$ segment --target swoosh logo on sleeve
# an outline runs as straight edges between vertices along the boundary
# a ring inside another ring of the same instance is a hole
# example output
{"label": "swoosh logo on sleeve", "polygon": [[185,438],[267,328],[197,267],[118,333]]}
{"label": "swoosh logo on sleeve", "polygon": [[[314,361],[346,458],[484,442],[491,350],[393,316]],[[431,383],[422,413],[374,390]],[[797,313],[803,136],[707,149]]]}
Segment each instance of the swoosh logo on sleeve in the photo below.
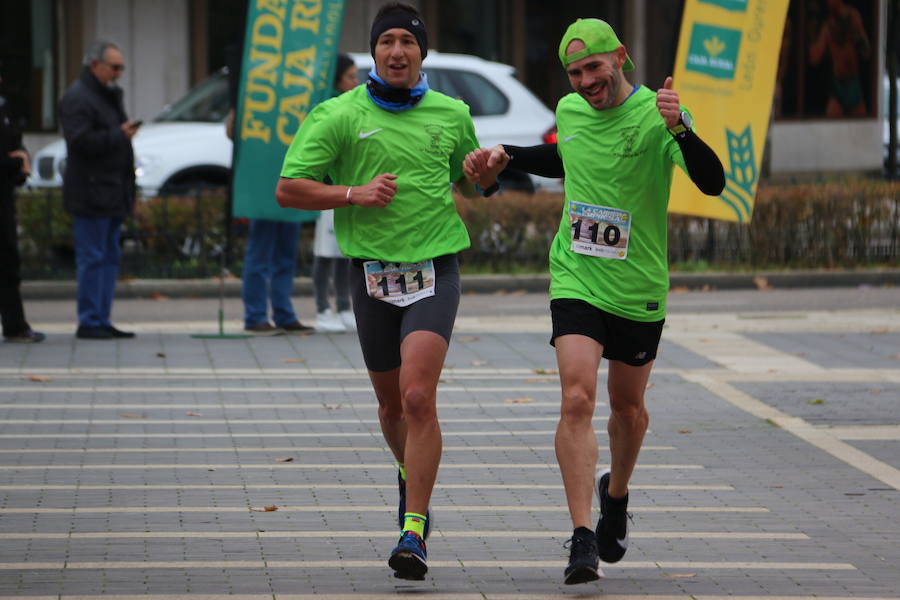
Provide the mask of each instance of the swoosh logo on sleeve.
{"label": "swoosh logo on sleeve", "polygon": [[565,138],[562,140],[564,143],[569,141],[579,136],[581,134],[576,134]]}
{"label": "swoosh logo on sleeve", "polygon": [[361,139],[365,139],[376,133],[380,131],[384,128],[380,128],[367,132],[360,132],[359,134],[359,138]]}

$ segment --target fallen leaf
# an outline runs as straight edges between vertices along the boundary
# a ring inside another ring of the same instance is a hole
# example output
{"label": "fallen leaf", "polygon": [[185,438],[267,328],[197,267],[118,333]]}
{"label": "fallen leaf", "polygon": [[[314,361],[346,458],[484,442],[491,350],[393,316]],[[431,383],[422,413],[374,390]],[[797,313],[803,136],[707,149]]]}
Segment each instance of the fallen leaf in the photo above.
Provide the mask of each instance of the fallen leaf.
{"label": "fallen leaf", "polygon": [[691,434],[692,432],[692,430],[682,429],[684,430],[679,430],[678,433],[683,434]]}
{"label": "fallen leaf", "polygon": [[202,415],[202,414],[197,412],[189,411],[190,412],[186,412],[186,416],[197,417],[203,416]]}
{"label": "fallen leaf", "polygon": [[271,505],[269,506],[265,506],[260,508],[258,507],[251,507],[250,510],[254,512],[272,512],[277,511],[279,507],[275,505]]}
{"label": "fallen leaf", "polygon": [[761,276],[757,276],[753,278],[754,284],[758,290],[763,291],[768,291],[774,289],[768,282],[767,278]]}
{"label": "fallen leaf", "polygon": [[517,398],[509,398],[505,399],[504,403],[517,404],[521,404],[534,402],[535,400],[534,398],[526,397],[521,397]]}
{"label": "fallen leaf", "polygon": [[504,296],[508,294],[507,290],[503,289],[499,289],[495,291],[493,295]]}
{"label": "fallen leaf", "polygon": [[476,336],[462,336],[457,338],[457,341],[460,342],[464,343],[473,342],[479,341],[480,338]]}
{"label": "fallen leaf", "polygon": [[275,461],[281,463],[293,462],[294,458],[292,457],[286,457],[284,458],[276,458]]}
{"label": "fallen leaf", "polygon": [[896,359],[900,359],[900,354],[893,354],[889,356],[889,358]]}
{"label": "fallen leaf", "polygon": [[555,369],[549,369],[537,368],[532,370],[536,374],[542,375],[549,374],[556,374],[559,372]]}
{"label": "fallen leaf", "polygon": [[548,378],[533,378],[529,379],[526,379],[525,382],[528,383],[544,383],[551,382],[552,380]]}
{"label": "fallen leaf", "polygon": [[47,382],[54,381],[54,378],[47,376],[30,376],[29,375],[28,380],[38,382]]}
{"label": "fallen leaf", "polygon": [[825,404],[825,400],[820,398],[815,399],[807,401],[807,404],[812,405],[820,405]]}
{"label": "fallen leaf", "polygon": [[680,574],[668,574],[664,575],[665,577],[670,578],[689,578],[696,577],[696,573],[684,573]]}
{"label": "fallen leaf", "polygon": [[689,292],[689,288],[686,286],[676,286],[671,288],[670,292],[673,293],[685,293]]}
{"label": "fallen leaf", "polygon": [[522,289],[518,290],[512,291],[510,295],[515,296],[520,296],[527,295],[527,290]]}
{"label": "fallen leaf", "polygon": [[128,413],[118,415],[122,418],[143,419],[148,418],[144,415]]}
{"label": "fallen leaf", "polygon": [[157,291],[154,291],[151,295],[151,299],[159,301],[165,301],[169,300],[169,297]]}
{"label": "fallen leaf", "polygon": [[307,363],[306,359],[296,358],[285,358],[287,359],[282,359],[282,362],[287,363]]}
{"label": "fallen leaf", "polygon": [[871,394],[877,394],[875,395],[882,393],[882,390],[880,389],[872,389],[868,391]]}
{"label": "fallen leaf", "polygon": [[471,364],[473,366],[483,366],[489,363],[486,362],[488,361],[479,360],[475,360],[477,361],[472,361]]}
{"label": "fallen leaf", "polygon": [[870,333],[874,335],[879,335],[886,334],[890,333],[888,329],[879,329],[875,330],[872,330]]}
{"label": "fallen leaf", "polygon": [[161,358],[165,358],[167,354],[159,352],[155,354],[157,355],[156,356]]}

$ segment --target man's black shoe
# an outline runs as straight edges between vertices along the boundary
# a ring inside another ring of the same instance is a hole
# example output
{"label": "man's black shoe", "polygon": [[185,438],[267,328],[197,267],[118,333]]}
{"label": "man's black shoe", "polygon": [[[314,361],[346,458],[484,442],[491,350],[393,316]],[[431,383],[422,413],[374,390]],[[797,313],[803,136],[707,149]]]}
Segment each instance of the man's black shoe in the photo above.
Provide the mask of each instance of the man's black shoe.
{"label": "man's black shoe", "polygon": [[606,471],[599,479],[597,485],[601,516],[597,524],[596,535],[598,552],[600,559],[607,563],[616,563],[624,556],[628,547],[628,520],[630,516],[627,511],[628,495],[621,499],[611,499],[608,494],[610,472]]}
{"label": "man's black shoe", "polygon": [[585,527],[575,529],[569,541],[570,545],[570,552],[569,563],[565,570],[565,584],[570,585],[594,581],[602,577],[602,573],[599,569],[599,563],[596,536],[593,531]]}
{"label": "man's black shoe", "polygon": [[117,338],[134,338],[136,334],[133,332],[128,332],[120,330],[115,327],[111,325],[102,327],[112,334],[112,337]]}
{"label": "man's black shoe", "polygon": [[43,333],[29,329],[28,329],[23,332],[18,334],[8,336],[4,336],[4,342],[9,343],[40,343],[47,337]]}
{"label": "man's black shoe", "polygon": [[105,340],[114,339],[114,334],[104,327],[97,327],[79,326],[76,332],[76,337],[80,339],[90,339]]}

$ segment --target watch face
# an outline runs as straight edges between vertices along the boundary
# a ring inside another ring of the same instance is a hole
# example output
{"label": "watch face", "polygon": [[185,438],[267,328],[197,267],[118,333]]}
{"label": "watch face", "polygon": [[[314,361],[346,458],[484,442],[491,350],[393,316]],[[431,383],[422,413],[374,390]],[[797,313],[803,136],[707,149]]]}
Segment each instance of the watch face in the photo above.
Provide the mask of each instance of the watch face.
{"label": "watch face", "polygon": [[692,125],[693,125],[691,116],[684,110],[681,114],[681,121],[687,129],[692,129]]}

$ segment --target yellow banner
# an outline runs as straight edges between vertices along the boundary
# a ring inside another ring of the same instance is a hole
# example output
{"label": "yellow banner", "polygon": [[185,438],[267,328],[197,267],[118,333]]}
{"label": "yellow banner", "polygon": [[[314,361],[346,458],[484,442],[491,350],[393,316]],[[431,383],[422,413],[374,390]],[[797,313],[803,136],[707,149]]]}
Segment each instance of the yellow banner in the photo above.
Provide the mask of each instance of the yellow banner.
{"label": "yellow banner", "polygon": [[682,103],[694,116],[698,133],[716,152],[723,164],[726,177],[726,188],[719,197],[704,196],[680,169],[676,169],[670,200],[669,211],[738,222],[750,222],[771,111],[783,31],[789,0],[686,0],[674,72],[674,89],[678,91]]}

